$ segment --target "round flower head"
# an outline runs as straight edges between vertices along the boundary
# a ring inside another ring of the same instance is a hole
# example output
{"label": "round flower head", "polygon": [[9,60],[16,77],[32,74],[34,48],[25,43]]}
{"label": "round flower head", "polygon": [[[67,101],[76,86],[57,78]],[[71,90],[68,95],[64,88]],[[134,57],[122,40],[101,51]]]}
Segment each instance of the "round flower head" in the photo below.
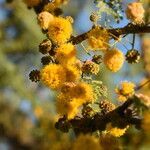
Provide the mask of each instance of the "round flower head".
{"label": "round flower head", "polygon": [[55,89],[56,89],[60,88],[65,81],[66,79],[66,75],[63,67],[59,65],[54,64],[50,64],[48,65],[47,65],[42,69],[40,73],[41,75],[41,80],[44,84],[50,88]]}
{"label": "round flower head", "polygon": [[28,7],[33,7],[38,5],[41,1],[42,0],[23,0]]}
{"label": "round flower head", "polygon": [[117,95],[118,93],[119,99],[119,100],[124,101],[128,98],[128,97],[133,95],[135,91],[135,84],[134,83],[125,81],[126,82],[122,82],[120,88],[117,88],[116,91]]}
{"label": "round flower head", "polygon": [[131,2],[133,3],[129,3],[126,10],[126,14],[127,18],[131,20],[133,23],[138,24],[142,23],[143,22],[144,14],[145,11],[143,7],[142,3],[138,2]]}
{"label": "round flower head", "polygon": [[81,72],[77,67],[70,65],[69,67],[69,65],[65,68],[66,74],[66,82],[74,82],[79,80],[81,76]]}
{"label": "round flower head", "polygon": [[109,35],[107,31],[103,29],[99,28],[101,27],[97,27],[93,29],[88,33],[88,42],[91,48],[95,50],[100,50],[105,51],[107,50],[109,46],[108,41],[109,43]]}
{"label": "round flower head", "polygon": [[79,136],[78,137],[73,144],[73,150],[82,150],[80,149],[85,150],[93,150],[91,149],[96,150],[101,150],[100,144],[99,143],[99,139],[94,136],[90,135],[82,135],[82,134]]}
{"label": "round flower head", "polygon": [[125,134],[126,130],[130,127],[128,126],[125,128],[121,129],[116,127],[112,127],[111,123],[110,123],[108,124],[107,125],[106,129],[109,134],[115,137],[119,137]]}
{"label": "round flower head", "polygon": [[75,45],[73,45],[70,43],[66,43],[59,46],[59,47],[55,49],[56,53],[55,58],[56,56],[56,60],[61,64],[66,65],[69,63],[69,65],[71,61],[72,62],[76,60],[75,58],[76,54],[76,50],[74,46]]}
{"label": "round flower head", "polygon": [[53,21],[54,17],[52,14],[46,11],[44,11],[39,14],[38,15],[38,22],[40,26],[43,30],[47,30],[51,21]]}
{"label": "round flower head", "polygon": [[60,115],[64,116],[62,115],[67,115],[68,119],[73,119],[77,114],[79,110],[78,109],[79,105],[80,107],[80,100],[75,99],[69,100],[68,97],[62,94],[60,94],[57,99],[56,106],[57,111]]}
{"label": "round flower head", "polygon": [[55,17],[53,21],[51,22],[50,22],[48,30],[48,35],[51,40],[55,43],[58,44],[62,44],[66,42],[68,40],[69,40],[70,37],[72,33],[72,26],[70,22],[66,19],[61,17]]}
{"label": "round flower head", "polygon": [[93,91],[92,86],[86,83],[82,82],[78,84],[73,88],[73,93],[72,93],[74,97],[82,99],[83,104],[84,103],[91,102],[94,100],[94,95]]}
{"label": "round flower head", "polygon": [[125,59],[123,53],[120,51],[116,49],[112,49],[112,50],[107,51],[104,56],[104,63],[108,69],[112,71],[112,72],[116,72],[121,69],[122,65],[123,67],[124,59]]}

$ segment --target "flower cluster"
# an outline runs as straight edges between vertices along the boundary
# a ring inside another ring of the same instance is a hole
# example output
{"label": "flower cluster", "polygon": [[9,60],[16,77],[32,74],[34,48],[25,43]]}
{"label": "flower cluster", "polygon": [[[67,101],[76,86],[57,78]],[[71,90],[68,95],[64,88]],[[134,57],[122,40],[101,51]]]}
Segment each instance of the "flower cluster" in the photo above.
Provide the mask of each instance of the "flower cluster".
{"label": "flower cluster", "polygon": [[[73,19],[69,16],[64,17],[60,15],[61,11],[60,6],[68,0],[56,0],[51,2],[47,2],[43,7],[40,13],[37,14],[38,23],[44,33],[48,37],[39,44],[39,51],[44,55],[41,60],[43,67],[39,70],[35,70],[30,73],[30,79],[35,82],[40,81],[46,86],[57,93],[55,102],[56,110],[59,115],[58,123],[56,121],[55,127],[67,133],[71,127],[77,134],[81,132],[84,133],[90,133],[98,130],[103,131],[110,136],[119,137],[123,135],[129,127],[131,119],[127,120],[126,116],[133,117],[133,110],[128,109],[129,107],[122,111],[121,106],[118,107],[107,100],[107,89],[103,86],[101,82],[94,79],[100,70],[100,64],[103,63],[112,72],[116,72],[120,70],[124,64],[125,58],[122,51],[109,44],[109,40],[112,38],[119,39],[115,36],[121,31],[116,31],[115,35],[111,34],[111,29],[106,29],[96,24],[97,19],[94,15],[89,18],[93,21],[94,25],[90,31],[85,34],[83,34],[76,39],[73,35]],[[88,150],[92,149],[101,150],[98,139],[93,136],[87,134],[86,136],[81,135],[76,139],[73,145],[73,150],[82,149]],[[124,102],[129,98],[135,94],[135,83],[124,81],[120,86],[116,88],[116,92],[120,101]],[[135,23],[143,22],[142,21],[144,13],[141,3],[129,3],[126,13],[128,18],[132,20]],[[74,44],[82,42],[82,38],[87,40],[88,44],[93,52],[89,51],[82,45],[86,53],[90,55],[90,58],[82,61],[77,58],[77,48]],[[133,49],[127,52],[126,56],[126,60],[131,63],[138,62],[139,58],[138,52]],[[44,1],[25,1],[28,6],[36,8],[36,6],[41,2],[43,6]],[[39,107],[35,111],[36,116],[40,116],[42,113]],[[143,102],[147,103],[147,98],[139,94],[136,98],[144,98]],[[99,106],[97,111],[94,105]],[[101,123],[97,123],[100,119]],[[137,14],[135,8],[137,8]],[[120,43],[120,40],[116,41]],[[115,117],[117,121],[114,121]]]}

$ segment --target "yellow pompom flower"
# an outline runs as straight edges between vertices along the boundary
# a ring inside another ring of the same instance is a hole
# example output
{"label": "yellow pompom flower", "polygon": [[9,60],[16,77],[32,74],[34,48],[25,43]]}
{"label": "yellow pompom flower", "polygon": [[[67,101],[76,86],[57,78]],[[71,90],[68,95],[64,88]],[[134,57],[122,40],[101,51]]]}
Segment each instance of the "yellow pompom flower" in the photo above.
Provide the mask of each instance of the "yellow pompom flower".
{"label": "yellow pompom flower", "polygon": [[69,40],[70,37],[72,33],[72,26],[70,22],[66,19],[61,17],[55,17],[53,21],[51,22],[50,22],[48,30],[48,36],[54,43],[58,44],[62,44],[66,42],[68,40]]}
{"label": "yellow pompom flower", "polygon": [[38,5],[41,1],[42,0],[23,0],[25,4],[29,7],[33,7]]}
{"label": "yellow pompom flower", "polygon": [[44,11],[39,14],[38,15],[37,20],[38,18],[38,22],[40,26],[43,30],[47,30],[51,21],[53,21],[54,17],[52,14],[46,11]]}
{"label": "yellow pompom flower", "polygon": [[150,130],[150,111],[148,111],[144,113],[144,117],[142,123],[142,128],[143,128],[145,132],[149,134]]}
{"label": "yellow pompom flower", "polygon": [[75,63],[76,57],[76,51],[75,46],[70,43],[66,43],[59,46],[59,47],[55,49],[56,53],[55,58],[56,56],[56,60],[61,64],[66,65],[69,63],[74,61]]}
{"label": "yellow pompom flower", "polygon": [[67,115],[68,119],[72,119],[76,116],[79,111],[79,109],[78,109],[80,105],[80,100],[76,99],[71,99],[71,100],[65,95],[61,93],[58,97],[57,99],[56,106],[57,111],[61,116],[66,115]]}
{"label": "yellow pompom flower", "polygon": [[81,76],[81,71],[76,67],[72,65],[69,66],[69,65],[65,68],[66,76],[66,82],[75,82],[79,80]]}
{"label": "yellow pompom flower", "polygon": [[66,75],[64,69],[61,65],[52,64],[48,64],[50,65],[47,65],[42,69],[40,73],[41,79],[42,82],[47,86],[52,89],[56,89],[60,88],[65,81],[66,79]]}
{"label": "yellow pompom flower", "polygon": [[78,98],[82,99],[82,101],[83,103],[90,102],[94,101],[94,94],[92,86],[86,83],[82,82],[80,82],[80,83],[76,85],[73,89],[72,95],[74,95],[72,96]]}
{"label": "yellow pompom flower", "polygon": [[78,136],[78,138],[74,141],[73,146],[73,150],[82,150],[80,149],[85,150],[93,150],[91,149],[96,150],[101,150],[101,145],[100,147],[99,139],[94,136],[90,135],[87,134],[87,135],[80,134],[82,135]]}
{"label": "yellow pompom flower", "polygon": [[131,2],[133,3],[129,3],[127,7],[126,12],[127,18],[131,20],[133,23],[137,24],[141,24],[143,21],[145,11],[143,7],[143,4],[139,2]]}
{"label": "yellow pompom flower", "polygon": [[129,82],[125,81],[121,83],[120,87],[116,88],[115,90],[118,95],[119,100],[121,101],[125,101],[128,97],[133,95],[135,91],[135,84],[131,82]]}
{"label": "yellow pompom flower", "polygon": [[125,134],[126,130],[130,127],[128,125],[127,127],[122,129],[117,127],[112,127],[111,123],[110,123],[108,124],[107,125],[106,130],[108,134],[109,134],[115,137],[119,137]]}
{"label": "yellow pompom flower", "polygon": [[99,27],[95,27],[95,28],[91,30],[88,34],[88,42],[90,46],[93,50],[99,50],[106,51],[109,47],[109,36],[108,32],[104,29],[102,29]]}
{"label": "yellow pompom flower", "polygon": [[118,72],[116,71],[120,70],[123,65],[124,61],[124,55],[123,54],[120,50],[114,49],[107,51],[104,56],[104,63],[108,69],[112,71],[113,72]]}

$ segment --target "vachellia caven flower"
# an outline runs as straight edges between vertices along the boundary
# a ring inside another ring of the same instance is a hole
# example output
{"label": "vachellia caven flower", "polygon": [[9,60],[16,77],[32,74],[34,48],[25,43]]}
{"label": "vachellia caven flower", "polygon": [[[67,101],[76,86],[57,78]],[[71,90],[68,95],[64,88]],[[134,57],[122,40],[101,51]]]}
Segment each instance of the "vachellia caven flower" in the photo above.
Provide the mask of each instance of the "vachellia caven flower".
{"label": "vachellia caven flower", "polygon": [[38,5],[41,1],[42,0],[23,0],[25,4],[29,7],[33,7]]}
{"label": "vachellia caven flower", "polygon": [[62,116],[66,115],[68,119],[72,119],[78,114],[79,110],[78,108],[81,106],[81,100],[76,98],[69,99],[68,95],[66,95],[62,93],[60,93],[57,98],[56,105],[57,112]]}
{"label": "vachellia caven flower", "polygon": [[120,50],[116,49],[111,49],[113,50],[109,50],[105,53],[104,58],[104,63],[108,69],[112,71],[112,72],[116,72],[121,69],[121,68],[123,65],[125,59],[123,54]]}
{"label": "vachellia caven flower", "polygon": [[66,77],[66,82],[75,82],[79,80],[81,76],[81,72],[77,67],[72,65],[67,65],[69,66],[65,67]]}
{"label": "vachellia caven flower", "polygon": [[131,20],[133,23],[137,24],[141,24],[143,21],[145,11],[143,7],[142,3],[138,2],[131,2],[133,3],[129,3],[126,10],[126,14],[127,18]]}
{"label": "vachellia caven flower", "polygon": [[110,122],[109,124],[108,122],[106,129],[107,133],[115,137],[119,137],[125,134],[126,130],[130,127],[128,125],[127,127],[122,129],[117,127],[113,127]]}
{"label": "vachellia caven flower", "polygon": [[72,147],[74,148],[71,150],[82,150],[80,149],[85,150],[93,150],[91,149],[96,150],[102,150],[101,146],[100,145],[99,139],[92,135],[87,135],[89,134],[85,135],[81,134],[81,136],[80,134],[74,142]]}
{"label": "vachellia caven flower", "polygon": [[109,36],[108,32],[104,29],[102,29],[99,27],[95,27],[95,28],[91,30],[88,34],[88,42],[90,46],[93,50],[99,50],[106,51],[109,47]]}
{"label": "vachellia caven flower", "polygon": [[40,73],[41,79],[42,82],[47,86],[52,89],[56,89],[60,88],[65,81],[66,79],[66,75],[64,69],[61,65],[54,64],[51,64],[47,65],[42,69]]}
{"label": "vachellia caven flower", "polygon": [[68,41],[72,33],[73,29],[72,30],[72,25],[69,20],[62,17],[56,17],[53,19],[54,20],[50,22],[48,30],[48,37],[55,43],[59,45],[64,43],[67,42],[67,39]]}
{"label": "vachellia caven flower", "polygon": [[79,107],[88,102],[92,102],[94,100],[94,96],[92,87],[89,84],[85,83],[77,83],[77,84],[73,82],[66,82],[62,85],[61,92],[58,97],[56,103],[57,112],[61,115],[67,115],[68,119],[71,119],[75,117],[79,111]]}
{"label": "vachellia caven flower", "polygon": [[115,90],[118,95],[118,97],[120,101],[124,101],[127,100],[128,97],[133,95],[135,92],[135,84],[131,82],[129,82],[125,81],[121,83],[119,88],[118,86]]}
{"label": "vachellia caven flower", "polygon": [[65,83],[64,83],[61,89],[62,92],[68,97],[72,99],[73,98],[81,99],[80,103],[81,105],[88,102],[93,102],[94,100],[94,94],[93,89],[91,85],[84,82],[75,83],[73,82],[67,82]]}
{"label": "vachellia caven flower", "polygon": [[69,63],[70,65],[70,63],[74,63],[76,59],[76,51],[75,46],[70,43],[66,43],[61,45],[55,49],[56,53],[55,58],[56,56],[56,60],[61,64],[66,65]]}
{"label": "vachellia caven flower", "polygon": [[39,14],[38,15],[37,20],[38,18],[38,22],[40,26],[43,30],[47,30],[49,26],[50,22],[52,22],[54,20],[54,16],[50,13],[46,11],[44,11]]}
{"label": "vachellia caven flower", "polygon": [[93,102],[94,100],[94,94],[93,89],[91,85],[84,82],[82,82],[78,83],[73,89],[73,93],[72,91],[73,98],[74,97],[82,99],[83,103],[89,102]]}

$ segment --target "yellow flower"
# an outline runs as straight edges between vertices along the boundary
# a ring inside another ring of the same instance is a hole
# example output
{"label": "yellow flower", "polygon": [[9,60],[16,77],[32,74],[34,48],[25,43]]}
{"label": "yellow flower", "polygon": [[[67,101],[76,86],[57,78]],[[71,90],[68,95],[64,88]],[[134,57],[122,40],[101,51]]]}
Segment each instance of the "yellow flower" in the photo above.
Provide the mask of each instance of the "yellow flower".
{"label": "yellow flower", "polygon": [[131,2],[133,3],[129,3],[127,7],[126,12],[127,18],[131,20],[133,23],[137,24],[141,24],[143,21],[145,11],[143,7],[142,3],[138,2]]}
{"label": "yellow flower", "polygon": [[115,137],[119,137],[125,134],[126,130],[130,127],[128,126],[125,128],[121,129],[116,127],[112,127],[111,123],[110,123],[108,124],[107,125],[106,130],[108,131],[106,132]]}
{"label": "yellow flower", "polygon": [[82,134],[79,136],[78,137],[73,144],[73,150],[82,150],[80,149],[85,150],[93,150],[91,149],[96,150],[101,150],[101,147],[99,143],[99,139],[94,136],[90,135],[82,135]]}
{"label": "yellow flower", "polygon": [[41,80],[44,84],[50,88],[55,89],[56,89],[60,88],[65,81],[66,79],[66,75],[63,67],[59,65],[54,64],[50,64],[48,65],[47,65],[42,69],[40,73],[41,75]]}
{"label": "yellow flower", "polygon": [[148,111],[144,113],[144,118],[142,122],[142,128],[146,131],[144,132],[149,133],[150,131],[150,111]]}
{"label": "yellow flower", "polygon": [[135,84],[131,82],[129,82],[125,81],[121,83],[120,87],[115,89],[115,90],[119,97],[118,97],[120,101],[125,101],[128,97],[133,95],[135,91]]}
{"label": "yellow flower", "polygon": [[66,19],[61,17],[55,17],[53,21],[51,22],[50,22],[48,30],[48,36],[54,43],[58,44],[62,44],[66,42],[68,40],[69,40],[70,37],[72,33],[72,26],[70,22]]}
{"label": "yellow flower", "polygon": [[101,27],[97,27],[93,29],[88,33],[88,42],[90,46],[93,50],[99,50],[106,51],[109,47],[109,35],[107,31],[103,29],[99,28]]}
{"label": "yellow flower", "polygon": [[75,55],[76,57],[76,50],[74,46],[75,45],[73,45],[70,43],[66,43],[59,46],[59,47],[55,49],[56,53],[56,60],[60,63],[64,65],[67,65],[69,62],[69,65],[71,61],[72,62],[76,60]]}
{"label": "yellow flower", "polygon": [[65,68],[66,76],[66,82],[74,82],[79,80],[81,76],[81,72],[77,67],[73,66],[68,66]]}
{"label": "yellow flower", "polygon": [[89,102],[92,102],[94,99],[94,95],[93,91],[92,86],[86,83],[82,82],[80,82],[80,83],[76,85],[73,89],[72,95],[77,98],[83,99],[82,100],[83,103]]}
{"label": "yellow flower", "polygon": [[56,104],[56,108],[58,113],[63,116],[63,115],[67,115],[68,119],[73,119],[77,114],[79,110],[78,107],[79,109],[80,104],[80,100],[78,99],[72,99],[70,100],[67,96],[62,93],[58,96]]}
{"label": "yellow flower", "polygon": [[43,30],[47,30],[51,21],[53,21],[54,17],[52,14],[46,11],[44,11],[39,14],[38,15],[38,22],[40,26]]}
{"label": "yellow flower", "polygon": [[23,0],[25,4],[29,7],[33,7],[38,5],[41,1],[42,0]]}
{"label": "yellow flower", "polygon": [[105,64],[107,68],[113,72],[118,72],[116,71],[120,70],[123,65],[124,61],[124,56],[122,52],[116,49],[112,49],[112,50],[107,51],[104,56],[104,64]]}

